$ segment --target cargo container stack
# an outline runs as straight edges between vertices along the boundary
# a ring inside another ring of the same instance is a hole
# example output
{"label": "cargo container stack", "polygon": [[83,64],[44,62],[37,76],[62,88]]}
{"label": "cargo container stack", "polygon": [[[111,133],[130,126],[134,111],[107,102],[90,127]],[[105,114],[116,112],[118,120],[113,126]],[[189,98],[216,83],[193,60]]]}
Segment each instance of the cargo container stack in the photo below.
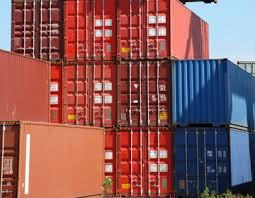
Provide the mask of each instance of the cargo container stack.
{"label": "cargo container stack", "polygon": [[51,61],[50,112],[51,123],[63,123],[81,125],[101,126],[105,128],[105,175],[111,177],[114,182],[110,193],[114,195],[133,196],[156,196],[161,197],[173,195],[173,149],[171,83],[171,76],[170,59],[199,58],[208,58],[208,25],[177,0],[167,0],[163,1],[153,0],[146,1],[140,0],[126,1],[106,0],[68,0],[64,1],[43,0],[35,1],[13,2],[12,45],[12,50],[22,54]]}
{"label": "cargo container stack", "polygon": [[237,63],[239,67],[240,67],[246,71],[247,72],[254,76],[255,76],[255,61],[238,61]]}
{"label": "cargo container stack", "polygon": [[252,90],[255,85],[255,79],[249,74],[241,69],[236,65],[225,59],[220,60],[191,60],[173,61],[172,68],[173,87],[172,91],[173,101],[173,122],[175,127],[174,131],[175,175],[175,186],[176,194],[182,196],[192,196],[196,197],[208,187],[218,193],[223,193],[232,186],[252,181],[254,177],[254,133],[254,122],[255,94]]}

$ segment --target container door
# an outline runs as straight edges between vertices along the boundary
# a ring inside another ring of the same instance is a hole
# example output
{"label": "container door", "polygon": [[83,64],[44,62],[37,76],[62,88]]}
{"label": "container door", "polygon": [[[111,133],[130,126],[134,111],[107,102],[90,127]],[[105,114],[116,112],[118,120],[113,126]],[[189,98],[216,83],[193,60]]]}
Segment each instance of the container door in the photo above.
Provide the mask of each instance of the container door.
{"label": "container door", "polygon": [[173,183],[172,149],[171,147],[172,135],[170,131],[131,130],[132,131],[124,131],[116,133],[116,148],[114,157],[116,153],[116,166],[112,165],[113,163],[110,158],[112,149],[110,143],[111,141],[107,142],[106,153],[106,174],[114,178],[116,175],[116,194],[128,196],[166,196],[171,195],[173,191],[172,187]]}
{"label": "container door", "polygon": [[116,30],[115,25],[116,21],[115,18],[116,8],[114,7],[116,4],[115,0],[97,0],[93,2],[92,3],[92,11],[93,27],[92,25],[93,31],[93,44],[92,42],[93,53],[92,57],[96,59],[103,59],[112,60],[114,57],[114,55],[116,47]]}
{"label": "container door", "polygon": [[89,1],[83,0],[71,0],[69,1],[65,1],[65,14],[64,12],[65,20],[65,58],[72,61],[77,59],[80,60],[84,60],[88,58],[88,53],[90,49],[89,46],[89,31],[90,33],[89,26],[89,17],[90,5]]}
{"label": "container door", "polygon": [[229,168],[227,136],[227,131],[221,127],[220,129],[214,128],[197,128],[180,128],[176,129],[175,138],[175,170],[176,174],[175,178],[175,182],[177,194],[189,196],[197,197],[199,193],[203,192],[206,186],[213,191],[221,193],[225,191],[229,186]]}
{"label": "container door", "polygon": [[169,115],[169,110],[171,102],[169,95],[170,85],[170,81],[169,68],[168,64],[157,61],[154,62],[150,61],[141,61],[135,62],[131,61],[126,64],[121,64],[118,68],[118,73],[120,77],[118,85],[118,106],[120,114],[118,117],[118,125],[126,127],[147,126],[168,126],[171,119]]}
{"label": "container door", "polygon": [[31,1],[13,2],[13,21],[14,21],[12,30],[13,32],[12,51],[22,54],[30,56],[36,58],[47,60],[57,60],[62,58],[63,47],[61,43],[63,43],[62,25],[62,21],[61,12],[63,9],[63,5],[62,1],[46,0],[40,1]]}
{"label": "container door", "polygon": [[0,128],[0,147],[1,145],[0,162],[1,166],[0,167],[0,192],[2,192],[2,196],[0,197],[17,197],[17,192],[18,170],[18,160],[19,152],[18,154],[19,142],[19,127],[14,125],[4,126],[2,125]]}
{"label": "container door", "polygon": [[146,32],[143,34],[147,35],[146,41],[147,47],[146,57],[151,58],[165,58],[171,56],[169,55],[170,37],[170,32],[173,31],[169,28],[170,14],[170,1],[166,1],[150,0],[151,1],[147,1],[146,10],[147,11],[143,14],[146,16]]}

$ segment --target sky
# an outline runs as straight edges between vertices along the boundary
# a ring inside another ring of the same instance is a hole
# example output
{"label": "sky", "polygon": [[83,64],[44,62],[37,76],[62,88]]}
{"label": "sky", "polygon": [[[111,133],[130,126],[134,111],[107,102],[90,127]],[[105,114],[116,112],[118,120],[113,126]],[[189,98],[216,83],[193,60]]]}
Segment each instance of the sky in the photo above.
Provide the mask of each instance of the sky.
{"label": "sky", "polygon": [[[233,61],[242,60],[255,60],[255,0],[218,0],[219,4],[189,3],[186,5],[209,24],[210,50],[210,58],[228,58]],[[10,50],[11,32],[11,0],[1,0],[0,13],[0,49]]]}

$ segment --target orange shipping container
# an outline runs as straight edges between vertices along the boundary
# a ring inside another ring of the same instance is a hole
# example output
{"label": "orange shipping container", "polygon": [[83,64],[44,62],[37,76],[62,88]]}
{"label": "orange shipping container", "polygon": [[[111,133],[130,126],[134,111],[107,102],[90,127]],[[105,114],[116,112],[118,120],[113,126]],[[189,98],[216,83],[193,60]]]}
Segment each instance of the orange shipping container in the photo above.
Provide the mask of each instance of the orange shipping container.
{"label": "orange shipping container", "polygon": [[18,54],[0,50],[0,87],[1,91],[0,96],[1,100],[0,105],[0,120],[27,120],[45,122],[49,122],[49,90],[50,68],[50,64],[47,62],[26,57]]}
{"label": "orange shipping container", "polygon": [[103,129],[99,128],[75,126],[29,122],[1,122],[0,126],[1,136],[0,134],[1,154],[1,176],[0,189],[2,193],[2,197],[13,197],[23,198],[27,197],[34,198],[55,198],[59,197],[63,198],[92,196],[99,197],[101,193],[101,188],[104,173],[103,169],[104,151],[104,134]]}

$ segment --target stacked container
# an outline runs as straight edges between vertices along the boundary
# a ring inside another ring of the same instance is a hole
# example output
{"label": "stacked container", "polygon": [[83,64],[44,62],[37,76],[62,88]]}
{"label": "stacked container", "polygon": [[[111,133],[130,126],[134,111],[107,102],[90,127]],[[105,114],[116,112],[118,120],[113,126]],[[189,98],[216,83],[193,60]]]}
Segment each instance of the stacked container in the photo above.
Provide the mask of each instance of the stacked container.
{"label": "stacked container", "polygon": [[150,1],[140,0],[125,1],[109,0],[69,0],[63,1],[48,0],[34,1],[13,2],[12,46],[12,50],[22,54],[52,61],[52,74],[50,90],[50,115],[52,123],[63,123],[106,127],[105,138],[106,142],[105,153],[105,174],[113,179],[112,194],[130,196],[169,196],[173,194],[173,167],[171,101],[171,79],[169,63],[170,58],[208,58],[208,25],[177,0]]}
{"label": "stacked container", "polygon": [[247,72],[254,76],[255,76],[255,61],[238,61],[237,63],[239,67],[240,67],[246,71]]}
{"label": "stacked container", "polygon": [[176,193],[185,196],[192,196],[197,197],[199,193],[203,192],[206,186],[218,193],[222,193],[232,186],[252,181],[254,177],[254,133],[254,125],[255,93],[251,91],[255,85],[255,80],[252,76],[235,65],[226,59],[221,60],[192,60],[174,61],[172,65],[172,71],[173,87],[172,91],[173,101],[173,121],[175,128],[174,148],[175,156],[175,187]]}

